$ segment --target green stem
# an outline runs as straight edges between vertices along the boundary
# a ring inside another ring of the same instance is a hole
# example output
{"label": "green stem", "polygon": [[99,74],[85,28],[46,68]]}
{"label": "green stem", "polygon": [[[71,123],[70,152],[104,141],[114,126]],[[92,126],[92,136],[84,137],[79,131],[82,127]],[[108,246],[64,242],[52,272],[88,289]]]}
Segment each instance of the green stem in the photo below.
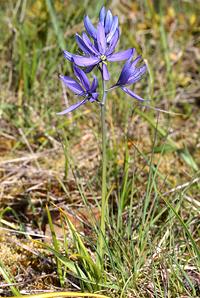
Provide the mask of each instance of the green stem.
{"label": "green stem", "polygon": [[107,213],[106,199],[107,193],[106,180],[107,166],[106,145],[106,112],[105,105],[106,97],[107,93],[105,89],[106,85],[102,77],[103,92],[103,96],[101,104],[101,118],[102,138],[102,191],[101,212],[101,217],[100,228],[101,230],[99,236],[99,261],[102,267],[103,265],[104,251],[105,231],[105,224]]}

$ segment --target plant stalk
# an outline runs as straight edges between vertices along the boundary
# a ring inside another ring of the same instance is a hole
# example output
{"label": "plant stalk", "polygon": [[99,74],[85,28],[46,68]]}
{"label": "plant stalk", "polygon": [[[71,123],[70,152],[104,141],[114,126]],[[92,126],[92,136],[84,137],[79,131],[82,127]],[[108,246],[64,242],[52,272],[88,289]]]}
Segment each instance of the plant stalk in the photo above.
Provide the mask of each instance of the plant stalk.
{"label": "plant stalk", "polygon": [[106,143],[107,143],[106,136],[106,111],[105,104],[107,93],[105,87],[106,89],[105,79],[104,81],[102,77],[103,92],[103,96],[101,104],[101,119],[102,139],[102,188],[101,213],[100,229],[99,240],[99,261],[101,265],[102,268],[103,264],[104,252],[105,230],[105,225],[107,214],[107,205],[106,201],[107,193],[106,181],[107,169],[107,164]]}

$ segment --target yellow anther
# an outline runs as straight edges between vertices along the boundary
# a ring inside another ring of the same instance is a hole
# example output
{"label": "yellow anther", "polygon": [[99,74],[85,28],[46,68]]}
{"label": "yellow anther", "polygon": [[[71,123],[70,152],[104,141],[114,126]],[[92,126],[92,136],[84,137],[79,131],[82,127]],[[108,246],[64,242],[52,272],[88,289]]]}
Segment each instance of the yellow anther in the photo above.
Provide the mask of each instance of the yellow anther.
{"label": "yellow anther", "polygon": [[100,57],[102,61],[103,62],[107,60],[107,57],[104,55],[103,55]]}

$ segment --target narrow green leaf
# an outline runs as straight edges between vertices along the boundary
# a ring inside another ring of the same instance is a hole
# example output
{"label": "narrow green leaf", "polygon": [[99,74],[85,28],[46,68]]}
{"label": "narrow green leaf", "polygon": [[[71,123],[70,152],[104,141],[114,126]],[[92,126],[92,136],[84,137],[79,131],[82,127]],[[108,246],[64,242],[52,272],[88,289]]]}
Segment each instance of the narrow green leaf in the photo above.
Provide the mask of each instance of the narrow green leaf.
{"label": "narrow green leaf", "polygon": [[50,0],[46,0],[46,5],[51,18],[51,19],[55,33],[58,40],[59,45],[62,50],[64,50],[66,47],[64,37],[64,35],[61,30],[59,24],[56,14],[56,12],[52,1]]}

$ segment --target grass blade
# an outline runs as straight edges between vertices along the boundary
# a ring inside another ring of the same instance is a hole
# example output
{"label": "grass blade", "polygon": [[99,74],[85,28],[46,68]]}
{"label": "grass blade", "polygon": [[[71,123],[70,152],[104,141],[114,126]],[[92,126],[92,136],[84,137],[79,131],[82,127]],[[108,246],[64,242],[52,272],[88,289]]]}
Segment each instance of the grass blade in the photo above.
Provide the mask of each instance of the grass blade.
{"label": "grass blade", "polygon": [[51,18],[51,19],[55,33],[58,40],[59,45],[62,50],[64,50],[66,47],[65,43],[64,36],[59,26],[59,25],[55,10],[53,3],[51,0],[46,0],[46,5]]}
{"label": "grass blade", "polygon": [[167,201],[167,199],[166,199],[162,196],[161,196],[164,201],[170,210],[172,210],[174,214],[178,220],[181,224],[192,244],[194,251],[195,251],[198,258],[200,264],[200,251],[189,230],[187,226],[184,222],[183,220],[172,205],[172,204]]}
{"label": "grass blade", "polygon": [[[0,259],[0,272],[3,277],[8,284],[12,284],[13,282],[13,277],[10,277],[10,275],[6,270],[4,265],[1,261]],[[20,295],[20,293],[17,288],[12,285],[10,285],[10,288],[13,294],[13,295],[18,296]]]}

